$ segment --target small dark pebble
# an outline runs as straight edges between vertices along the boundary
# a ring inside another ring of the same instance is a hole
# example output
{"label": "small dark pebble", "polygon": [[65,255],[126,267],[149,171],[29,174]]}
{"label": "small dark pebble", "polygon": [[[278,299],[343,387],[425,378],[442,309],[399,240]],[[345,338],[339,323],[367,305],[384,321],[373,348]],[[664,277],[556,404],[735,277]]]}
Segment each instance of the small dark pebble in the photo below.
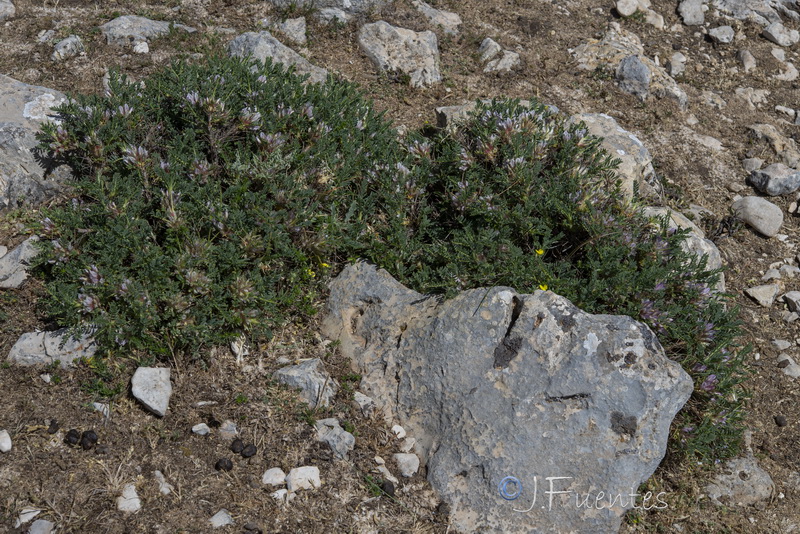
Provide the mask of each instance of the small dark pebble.
{"label": "small dark pebble", "polygon": [[252,522],[248,522],[248,523],[244,525],[244,530],[254,534],[260,534],[263,532],[260,528],[256,523]]}
{"label": "small dark pebble", "polygon": [[241,455],[245,458],[249,458],[253,456],[257,453],[257,451],[256,447],[252,444],[248,444],[248,445],[244,447],[241,451]]}
{"label": "small dark pebble", "polygon": [[237,438],[232,443],[230,447],[231,451],[237,454],[242,453],[242,452],[244,448],[244,444],[242,440]]}
{"label": "small dark pebble", "polygon": [[677,43],[673,43],[672,46],[673,50],[677,51],[681,49],[681,45]]}
{"label": "small dark pebble", "polygon": [[108,454],[110,449],[108,445],[102,444],[97,446],[95,450],[95,454]]}
{"label": "small dark pebble", "polygon": [[777,367],[782,369],[787,367],[790,365],[790,361],[787,359],[783,360],[781,360],[777,365]]}
{"label": "small dark pebble", "polygon": [[389,480],[383,480],[380,487],[385,494],[390,497],[395,497],[395,487],[393,483]]}
{"label": "small dark pebble", "polygon": [[70,445],[76,445],[81,439],[81,435],[77,429],[72,429],[68,431],[64,441]]}
{"label": "small dark pebble", "polygon": [[86,437],[82,437],[80,441],[80,443],[81,447],[85,450],[89,450],[93,448],[95,444],[95,443]]}
{"label": "small dark pebble", "polygon": [[51,420],[50,424],[47,430],[48,434],[55,434],[59,429],[59,424],[57,420],[53,419],[54,420]]}
{"label": "small dark pebble", "polygon": [[233,469],[233,464],[231,460],[227,458],[222,458],[217,461],[215,468],[221,471],[229,471]]}
{"label": "small dark pebble", "polygon": [[776,415],[775,417],[774,415],[774,420],[777,426],[780,427],[785,427],[787,424],[787,420],[785,416],[781,415]]}

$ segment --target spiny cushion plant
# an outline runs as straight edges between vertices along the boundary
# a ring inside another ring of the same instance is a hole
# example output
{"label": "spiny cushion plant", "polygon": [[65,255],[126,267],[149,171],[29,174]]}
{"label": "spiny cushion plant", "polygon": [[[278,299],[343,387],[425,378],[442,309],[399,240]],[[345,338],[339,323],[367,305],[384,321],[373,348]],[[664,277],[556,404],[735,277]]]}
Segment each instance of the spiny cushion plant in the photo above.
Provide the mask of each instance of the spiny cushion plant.
{"label": "spiny cushion plant", "polygon": [[98,341],[106,351],[137,350],[169,355],[227,341],[243,331],[256,338],[269,335],[270,328],[315,302],[321,276],[342,251],[360,252],[370,217],[377,214],[374,184],[366,176],[394,158],[395,132],[349,84],[304,85],[300,77],[283,73],[282,66],[260,65],[254,71],[249,62],[219,57],[200,67],[178,62],[138,85],[113,76],[108,94],[101,97],[79,96],[60,109],[64,122],[44,128],[43,145],[74,168],[74,198],[68,204],[46,212],[40,229],[46,239],[39,267],[49,283],[48,311],[58,322],[74,327],[92,325]]}
{"label": "spiny cushion plant", "polygon": [[696,394],[681,415],[674,444],[689,452],[723,458],[735,453],[739,430],[742,372],[735,310],[726,309],[727,296],[711,291],[720,274],[682,248],[686,232],[668,232],[665,221],[652,221],[620,193],[614,162],[580,124],[573,124],[538,103],[523,107],[517,100],[481,104],[465,123],[452,130],[426,134],[413,132],[402,139],[351,85],[333,80],[314,86],[278,67],[232,58],[214,58],[201,65],[176,63],[138,85],[114,76],[109,94],[102,97],[79,96],[61,108],[63,123],[45,126],[41,145],[74,167],[74,199],[44,212],[40,232],[44,238],[38,267],[48,286],[47,310],[56,321],[75,330],[91,326],[106,355],[142,352],[154,355],[201,354],[203,347],[225,343],[242,333],[257,341],[287,319],[315,312],[327,277],[348,261],[364,257],[420,292],[450,295],[464,289],[502,284],[526,292],[550,288],[589,312],[627,314],[646,322],[657,332],[669,356],[680,361],[696,380]]}

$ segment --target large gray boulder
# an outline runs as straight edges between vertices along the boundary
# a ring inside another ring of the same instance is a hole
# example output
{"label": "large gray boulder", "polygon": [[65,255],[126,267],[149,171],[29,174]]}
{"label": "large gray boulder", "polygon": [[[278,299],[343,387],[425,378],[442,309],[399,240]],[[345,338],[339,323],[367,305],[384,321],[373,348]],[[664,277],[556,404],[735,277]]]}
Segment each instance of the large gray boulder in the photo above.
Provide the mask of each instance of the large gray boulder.
{"label": "large gray boulder", "polygon": [[408,75],[410,85],[417,88],[429,86],[441,81],[440,62],[437,36],[431,31],[418,32],[408,29],[393,26],[384,21],[379,21],[375,23],[363,25],[358,34],[359,47],[380,70],[388,72],[400,72]]}
{"label": "large gray boulder", "polygon": [[26,204],[37,205],[62,189],[62,183],[71,176],[67,165],[58,165],[36,149],[38,142],[35,136],[44,122],[57,121],[58,117],[53,109],[66,101],[66,96],[60,92],[43,87],[29,85],[0,74],[0,212]]}
{"label": "large gray boulder", "polygon": [[265,63],[268,57],[275,63],[281,63],[287,67],[293,66],[297,75],[309,75],[309,81],[317,83],[326,81],[328,73],[326,69],[315,66],[296,52],[279,41],[267,31],[260,32],[247,32],[238,36],[228,44],[228,55],[241,57],[250,56]]}
{"label": "large gray boulder", "polygon": [[462,532],[530,533],[535,532],[617,532],[624,511],[634,506],[630,495],[653,473],[665,454],[670,422],[694,389],[690,378],[678,364],[668,359],[652,330],[627,316],[591,315],[581,311],[564,298],[544,290],[525,296],[503,287],[467,291],[444,303],[407,289],[381,269],[362,263],[348,267],[332,282],[324,333],[340,341],[343,352],[362,376],[361,389],[375,399],[387,420],[399,422],[416,440],[415,451],[427,465],[428,481],[451,507],[453,525]]}

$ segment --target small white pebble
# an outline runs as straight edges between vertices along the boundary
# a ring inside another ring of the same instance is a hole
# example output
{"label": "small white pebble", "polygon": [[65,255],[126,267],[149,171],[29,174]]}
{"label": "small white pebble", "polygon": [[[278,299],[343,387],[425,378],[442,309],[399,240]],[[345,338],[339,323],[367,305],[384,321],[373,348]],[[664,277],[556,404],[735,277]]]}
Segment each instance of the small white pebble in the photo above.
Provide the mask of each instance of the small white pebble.
{"label": "small white pebble", "polygon": [[192,427],[192,432],[195,434],[203,436],[208,435],[210,432],[210,428],[205,423],[201,423]]}
{"label": "small white pebble", "polygon": [[262,484],[269,485],[273,485],[277,486],[284,485],[286,481],[286,476],[285,472],[281,469],[276,467],[266,470],[262,476]]}
{"label": "small white pebble", "polygon": [[10,451],[12,447],[12,442],[8,431],[4,429],[5,430],[0,430],[0,452],[6,453]]}
{"label": "small white pebble", "polygon": [[406,436],[406,432],[402,426],[398,425],[394,425],[391,430],[393,431],[398,439],[402,439]]}
{"label": "small white pebble", "polygon": [[233,518],[232,518],[227,510],[222,509],[209,519],[209,523],[211,524],[213,528],[218,528],[234,524]]}

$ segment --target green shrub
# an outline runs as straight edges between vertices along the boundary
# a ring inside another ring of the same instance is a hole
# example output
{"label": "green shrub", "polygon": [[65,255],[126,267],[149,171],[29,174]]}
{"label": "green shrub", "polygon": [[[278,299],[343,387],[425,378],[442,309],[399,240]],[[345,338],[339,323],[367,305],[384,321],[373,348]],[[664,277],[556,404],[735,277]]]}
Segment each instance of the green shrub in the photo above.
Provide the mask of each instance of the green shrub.
{"label": "green shrub", "polygon": [[641,206],[622,197],[615,164],[581,123],[570,125],[563,118],[537,103],[525,108],[517,100],[480,104],[468,120],[453,131],[439,133],[430,140],[412,134],[406,144],[409,172],[401,192],[407,199],[402,216],[397,215],[383,246],[368,250],[369,259],[387,268],[405,283],[421,291],[452,294],[462,289],[493,285],[510,286],[523,293],[549,288],[590,313],[627,314],[648,324],[658,335],[669,357],[680,362],[696,381],[695,394],[677,420],[674,444],[694,455],[718,459],[735,455],[740,435],[744,351],[736,344],[739,328],[736,309],[728,309],[729,296],[714,291],[720,272],[706,268],[707,257],[699,258],[681,248],[688,231],[668,231],[666,218],[654,221],[644,215]]}
{"label": "green shrub", "polygon": [[39,265],[48,283],[47,311],[61,324],[76,328],[93,325],[100,345],[109,351],[138,350],[167,355],[230,341],[241,331],[260,338],[291,314],[312,312],[325,273],[344,250],[357,256],[368,244],[369,216],[375,215],[379,182],[369,177],[393,162],[396,133],[349,84],[303,85],[302,79],[271,65],[253,67],[245,60],[218,58],[201,67],[177,63],[137,85],[113,76],[110,93],[102,97],[80,96],[60,109],[64,123],[44,128],[43,146],[74,167],[74,197],[69,204],[46,211],[40,230],[46,238]]}
{"label": "green shrub", "polygon": [[527,108],[515,100],[480,104],[468,120],[454,130],[427,135],[415,131],[401,140],[351,85],[331,80],[322,85],[304,85],[301,79],[272,66],[220,57],[198,67],[177,62],[138,86],[116,76],[106,97],[81,97],[62,107],[63,124],[46,126],[41,142],[75,169],[75,199],[46,212],[39,231],[45,237],[38,267],[48,286],[47,310],[59,324],[77,329],[92,326],[106,354],[131,351],[168,356],[230,341],[243,332],[260,339],[288,318],[314,312],[328,272],[335,273],[342,263],[363,257],[384,268],[407,285],[421,292],[451,295],[463,289],[495,285],[512,286],[522,293],[549,288],[591,313],[627,314],[646,322],[657,333],[669,356],[681,362],[696,382],[696,393],[678,420],[673,444],[694,455],[722,458],[735,454],[740,428],[742,350],[736,344],[736,310],[726,309],[727,296],[711,291],[720,274],[681,248],[686,232],[668,232],[665,220],[653,221],[621,194],[613,161],[581,124],[568,125],[561,116],[536,103]]}

